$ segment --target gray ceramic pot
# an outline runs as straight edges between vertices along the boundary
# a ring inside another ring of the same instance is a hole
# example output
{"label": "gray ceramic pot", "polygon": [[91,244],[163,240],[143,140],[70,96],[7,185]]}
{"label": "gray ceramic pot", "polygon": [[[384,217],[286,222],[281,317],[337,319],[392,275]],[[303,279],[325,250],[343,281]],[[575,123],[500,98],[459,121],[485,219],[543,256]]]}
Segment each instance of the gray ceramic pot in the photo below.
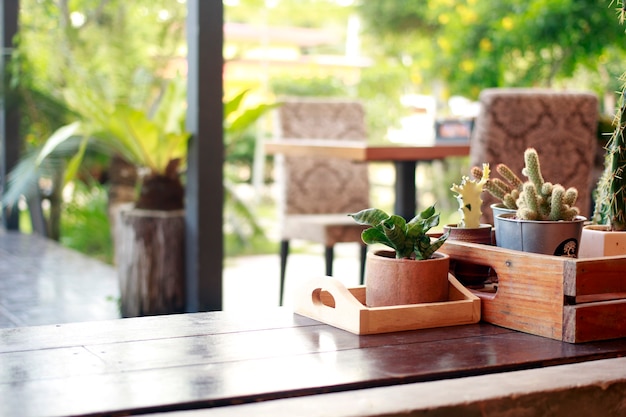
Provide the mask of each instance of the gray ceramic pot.
{"label": "gray ceramic pot", "polygon": [[497,246],[509,249],[550,255],[576,257],[578,252],[579,245],[582,229],[586,218],[578,215],[574,221],[537,221],[523,220],[514,218],[515,214],[500,214],[494,220],[497,236],[496,242]]}
{"label": "gray ceramic pot", "polygon": [[[496,219],[498,215],[503,214],[516,213],[516,210],[507,208],[501,203],[495,203],[489,206],[492,210],[493,216],[493,220],[494,226],[496,223]],[[495,239],[497,243],[499,236],[499,232],[498,228],[495,228]]]}

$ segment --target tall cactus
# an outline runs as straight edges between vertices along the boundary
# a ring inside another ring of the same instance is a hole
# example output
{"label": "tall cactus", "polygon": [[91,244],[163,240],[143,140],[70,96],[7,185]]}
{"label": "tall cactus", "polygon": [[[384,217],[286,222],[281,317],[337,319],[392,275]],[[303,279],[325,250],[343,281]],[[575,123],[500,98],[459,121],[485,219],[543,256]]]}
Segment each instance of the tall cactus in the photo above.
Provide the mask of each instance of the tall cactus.
{"label": "tall cactus", "polygon": [[[624,132],[626,125],[626,72],[619,78],[623,83],[614,121],[614,129],[606,149],[605,164],[605,170],[597,185],[593,221],[600,224],[610,224],[611,230],[620,231],[626,231],[626,140]],[[617,0],[617,4],[620,11],[619,20],[623,24],[626,13],[624,0]]]}
{"label": "tall cactus", "polygon": [[611,230],[626,231],[626,142],[623,131],[626,127],[626,84],[620,95],[620,100],[616,115],[614,131],[608,144],[605,159],[605,170],[597,185],[594,215],[594,222],[602,224],[610,224]]}
{"label": "tall cactus", "polygon": [[573,220],[579,213],[579,209],[574,206],[579,192],[573,186],[566,190],[562,185],[545,182],[542,175],[537,151],[533,148],[528,148],[524,154],[525,166],[521,173],[529,178],[523,185],[523,189],[517,201],[518,209],[516,214],[518,218],[528,220]]}

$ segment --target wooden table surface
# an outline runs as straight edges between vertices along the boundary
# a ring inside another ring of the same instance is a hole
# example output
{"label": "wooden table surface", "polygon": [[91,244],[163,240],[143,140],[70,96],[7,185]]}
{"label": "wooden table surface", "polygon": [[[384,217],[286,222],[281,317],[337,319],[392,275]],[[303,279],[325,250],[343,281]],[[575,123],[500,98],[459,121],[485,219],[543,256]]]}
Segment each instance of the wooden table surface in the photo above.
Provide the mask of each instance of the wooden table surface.
{"label": "wooden table surface", "polygon": [[432,145],[421,146],[401,144],[370,144],[364,141],[313,139],[285,139],[281,140],[266,141],[263,146],[268,154],[279,154],[291,156],[311,156],[346,159],[363,162],[392,162],[395,167],[395,196],[394,213],[409,219],[415,216],[417,207],[416,177],[415,172],[417,163],[443,159],[448,157],[469,155],[470,148],[469,143],[436,143]]}
{"label": "wooden table surface", "polygon": [[49,326],[0,329],[0,416],[126,415],[206,408],[307,395],[496,373],[626,356],[626,339],[582,344],[570,344],[514,331],[483,323],[479,324],[365,336],[358,336],[295,314],[287,307],[256,312],[217,312],[151,317]]}
{"label": "wooden table surface", "polygon": [[313,139],[285,139],[264,142],[265,150],[268,154],[283,154],[293,156],[312,156],[333,157],[358,161],[429,161],[454,156],[465,156],[469,154],[469,143],[440,143],[423,146],[400,144],[371,144],[361,141]]}

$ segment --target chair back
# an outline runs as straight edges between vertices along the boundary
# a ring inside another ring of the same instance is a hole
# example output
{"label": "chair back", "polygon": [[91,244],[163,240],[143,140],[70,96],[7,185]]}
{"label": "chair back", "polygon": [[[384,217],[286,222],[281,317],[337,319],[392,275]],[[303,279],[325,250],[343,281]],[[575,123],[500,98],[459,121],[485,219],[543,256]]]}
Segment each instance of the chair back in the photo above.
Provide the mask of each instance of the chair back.
{"label": "chair back", "polygon": [[[336,158],[325,158],[310,156],[288,156],[277,155],[276,162],[281,190],[280,210],[284,215],[299,214],[326,214],[355,212],[369,207],[369,181],[367,164]],[[282,105],[277,109],[276,134],[278,139],[300,139],[365,141],[367,136],[364,110],[361,104],[355,101],[308,99],[281,99]]]}
{"label": "chair back", "polygon": [[[539,89],[523,89],[519,88],[501,89],[482,90],[479,98],[480,108],[475,124],[470,143],[470,162],[472,166],[488,162],[492,170],[492,176],[496,177],[495,166],[499,163],[506,163],[523,181],[527,178],[521,174],[524,163],[523,154],[526,148],[533,147],[537,150],[540,158],[542,173],[546,181],[562,184],[566,188],[572,186],[578,188],[579,196],[576,204],[583,216],[590,217],[592,202],[591,194],[594,187],[592,176],[597,145],[597,125],[599,116],[598,99],[594,94],[583,92],[570,92]],[[488,206],[499,201],[484,192],[483,214],[482,221],[486,223],[492,223],[492,213]]]}

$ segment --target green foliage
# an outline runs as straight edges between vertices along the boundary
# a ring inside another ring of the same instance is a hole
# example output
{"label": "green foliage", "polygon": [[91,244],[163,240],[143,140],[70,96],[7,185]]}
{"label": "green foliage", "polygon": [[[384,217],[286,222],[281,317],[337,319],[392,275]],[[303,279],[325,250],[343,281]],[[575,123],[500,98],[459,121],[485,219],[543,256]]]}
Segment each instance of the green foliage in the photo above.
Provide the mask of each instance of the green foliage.
{"label": "green foliage", "polygon": [[626,231],[626,139],[624,135],[624,129],[626,129],[626,84],[620,95],[620,99],[615,119],[615,128],[606,148],[605,163],[605,169],[597,185],[593,222],[599,224],[609,224],[612,230],[621,231]]}
{"label": "green foliage", "polygon": [[[599,224],[610,224],[612,230],[621,231],[626,231],[626,140],[625,136],[626,122],[626,71],[621,76],[622,85],[616,114],[613,122],[614,128],[613,132],[606,148],[605,163],[605,169],[597,185],[593,221]],[[626,4],[621,0],[617,0],[616,5],[620,11],[619,18],[622,25],[626,17]]]}
{"label": "green foliage", "polygon": [[[226,237],[227,251],[241,251],[266,241],[266,236],[258,221],[257,208],[250,205],[242,198],[238,194],[237,184],[230,171],[226,169],[226,176],[224,180],[226,209],[224,218]],[[245,136],[250,129],[260,118],[279,105],[281,103],[262,104],[247,107],[243,105],[246,97],[250,91],[245,89],[224,102],[224,138],[227,158],[233,158],[235,150],[246,145],[248,139],[256,140],[255,135]]]}
{"label": "green foliage", "polygon": [[343,6],[339,2],[331,0],[268,1],[262,0],[240,0],[236,2],[224,2],[226,20],[233,22],[243,22],[257,25],[286,26],[288,21],[290,26],[305,27],[322,27],[340,30],[345,28],[345,23],[354,9],[354,6]]}
{"label": "green foliage", "polygon": [[394,215],[390,216],[382,210],[374,208],[365,209],[357,213],[349,214],[358,224],[372,226],[362,232],[362,240],[367,244],[381,243],[395,250],[397,258],[423,260],[428,259],[443,245],[449,234],[444,234],[433,241],[427,232],[439,224],[439,214],[435,214],[434,204],[423,211],[408,222],[402,216]]}
{"label": "green foliage", "polygon": [[130,162],[153,173],[164,175],[170,162],[185,157],[189,133],[184,130],[184,86],[181,80],[168,84],[164,93],[156,105],[153,115],[139,109],[135,109],[123,104],[114,105],[88,91],[70,100],[82,120],[61,127],[54,132],[40,147],[23,157],[9,175],[9,187],[2,200],[5,205],[12,206],[19,196],[38,191],[33,186],[41,175],[41,171],[48,161],[65,161],[60,167],[66,171],[63,186],[73,179],[82,163],[88,144],[111,154],[117,153],[123,156]]}
{"label": "green foliage", "polygon": [[399,127],[399,122],[402,117],[408,115],[410,111],[403,107],[399,99],[399,93],[408,89],[407,80],[410,80],[410,72],[407,68],[390,64],[382,60],[375,65],[362,69],[360,81],[357,86],[357,96],[362,100],[367,116],[368,130],[370,142],[375,142],[385,138],[390,127]]}
{"label": "green foliage", "polygon": [[431,15],[430,6],[433,2],[422,0],[407,0],[400,2],[378,1],[364,1],[359,4],[359,13],[364,17],[368,24],[368,29],[380,36],[383,36],[389,33],[392,27],[395,32],[409,34],[413,36],[418,34],[429,35],[435,34],[441,25]]}
{"label": "green foliage", "polygon": [[475,98],[483,88],[509,86],[552,86],[556,81],[569,78],[581,67],[590,67],[596,72],[599,64],[606,71],[611,71],[607,58],[618,50],[623,58],[624,44],[618,40],[620,31],[614,21],[614,11],[611,0],[582,0],[518,0],[455,2],[444,0],[412,0],[399,2],[361,2],[358,7],[366,23],[366,32],[385,46],[389,55],[398,59],[403,54],[405,63],[410,56],[412,67],[425,78],[432,80],[443,80],[454,93]]}
{"label": "green foliage", "polygon": [[[41,149],[42,144],[60,128],[80,118],[67,101],[68,96],[89,93],[109,103],[120,103],[135,108],[148,108],[164,74],[168,72],[185,41],[185,27],[186,3],[177,1],[165,0],[138,0],[134,1],[114,0],[94,3],[88,0],[53,2],[49,1],[21,0],[20,5],[20,30],[12,56],[9,72],[11,89],[7,93],[7,103],[19,106],[21,117],[20,135],[24,138],[25,160]],[[51,197],[50,230],[58,230],[58,206],[64,177],[71,155],[75,155],[79,146],[74,139],[68,139],[35,168],[38,176],[50,185],[45,192]],[[31,192],[44,193],[38,186],[38,179],[35,175],[30,182]],[[79,165],[77,160],[70,164],[70,170]],[[61,155],[60,147],[65,147],[66,155]]]}
{"label": "green foliage", "polygon": [[148,169],[151,173],[164,175],[171,160],[183,160],[186,155],[187,145],[190,133],[185,130],[186,107],[185,103],[186,87],[183,78],[176,78],[166,84],[163,93],[152,106],[152,111],[132,107],[123,103],[110,103],[104,98],[87,91],[80,94],[68,94],[68,100],[81,116],[81,132],[85,138],[92,138],[111,152],[119,153],[128,161],[140,168]]}
{"label": "green foliage", "polygon": [[263,103],[253,106],[244,106],[244,102],[250,91],[249,89],[244,89],[233,96],[233,97],[224,101],[224,142],[226,158],[226,162],[232,164],[252,164],[254,156],[254,152],[257,138],[255,132],[251,132],[252,128],[258,120],[274,108],[280,105],[280,103]]}
{"label": "green foliage", "polygon": [[61,220],[61,236],[60,243],[67,247],[97,258],[109,264],[113,264],[113,254],[112,239],[110,233],[110,225],[107,211],[108,201],[106,189],[97,183],[93,182],[86,184],[80,181],[74,182],[75,188],[69,201],[64,204],[64,215]]}
{"label": "green foliage", "polygon": [[349,95],[345,85],[341,79],[332,76],[316,77],[286,76],[280,76],[270,80],[270,88],[276,96],[303,96],[326,97],[344,97]]}
{"label": "green foliage", "polygon": [[535,149],[529,147],[524,154],[525,166],[522,173],[530,179],[523,184],[523,189],[517,202],[518,209],[516,214],[518,218],[526,220],[550,220],[554,221],[561,220],[571,221],[579,214],[579,210],[574,205],[578,195],[577,189],[571,187],[566,190],[562,185],[545,182],[541,173],[539,159],[538,155]]}

